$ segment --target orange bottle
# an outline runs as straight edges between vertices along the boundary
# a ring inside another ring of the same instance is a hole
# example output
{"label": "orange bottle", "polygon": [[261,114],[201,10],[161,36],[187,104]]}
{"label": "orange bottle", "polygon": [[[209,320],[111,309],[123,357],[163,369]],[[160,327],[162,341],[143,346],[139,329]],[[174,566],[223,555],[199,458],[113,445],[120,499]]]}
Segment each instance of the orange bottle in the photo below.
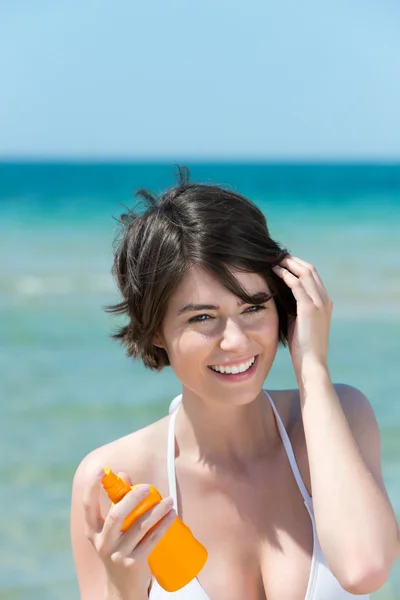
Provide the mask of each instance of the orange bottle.
{"label": "orange bottle", "polygon": [[[169,592],[177,591],[186,585],[197,576],[207,560],[208,554],[206,549],[193,535],[191,531],[177,516],[171,526],[160,540],[148,557],[148,563],[152,573],[162,588]],[[130,486],[109,469],[104,468],[105,475],[102,480],[103,486],[113,504],[118,502],[132,489],[139,485]],[[126,531],[139,517],[163,499],[155,487],[150,486],[150,493],[125,519],[121,531]]]}

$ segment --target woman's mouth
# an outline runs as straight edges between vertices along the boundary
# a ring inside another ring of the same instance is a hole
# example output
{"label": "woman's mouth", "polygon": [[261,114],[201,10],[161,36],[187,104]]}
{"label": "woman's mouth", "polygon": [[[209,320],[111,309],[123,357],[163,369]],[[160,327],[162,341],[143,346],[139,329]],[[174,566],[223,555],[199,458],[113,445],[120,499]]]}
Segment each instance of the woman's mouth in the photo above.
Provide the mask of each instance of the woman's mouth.
{"label": "woman's mouth", "polygon": [[257,363],[258,355],[257,355],[246,361],[232,365],[213,365],[208,367],[217,377],[226,381],[237,382],[247,380],[251,378],[255,372]]}

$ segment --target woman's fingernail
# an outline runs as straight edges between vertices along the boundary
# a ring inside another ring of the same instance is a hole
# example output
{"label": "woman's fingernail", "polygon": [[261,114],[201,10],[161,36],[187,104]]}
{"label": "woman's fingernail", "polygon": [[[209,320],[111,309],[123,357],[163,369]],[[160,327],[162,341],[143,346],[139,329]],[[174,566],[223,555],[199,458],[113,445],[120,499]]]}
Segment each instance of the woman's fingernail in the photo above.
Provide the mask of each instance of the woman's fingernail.
{"label": "woman's fingernail", "polygon": [[174,501],[171,497],[167,497],[162,500],[163,504],[167,507],[172,507],[174,505]]}
{"label": "woman's fingernail", "polygon": [[150,491],[150,485],[146,484],[143,484],[139,486],[138,490],[140,495],[144,497],[148,495]]}

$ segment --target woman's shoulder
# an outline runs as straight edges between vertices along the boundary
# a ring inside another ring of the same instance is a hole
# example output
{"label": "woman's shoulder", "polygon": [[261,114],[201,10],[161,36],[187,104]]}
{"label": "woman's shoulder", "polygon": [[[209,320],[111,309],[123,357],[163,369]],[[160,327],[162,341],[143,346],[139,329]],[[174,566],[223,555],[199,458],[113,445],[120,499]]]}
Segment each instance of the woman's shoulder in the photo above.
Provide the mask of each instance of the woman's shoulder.
{"label": "woman's shoulder", "polygon": [[301,421],[300,405],[299,396],[299,391],[296,389],[282,389],[278,390],[265,390],[271,399],[282,421],[284,427],[288,434],[289,434],[294,427],[298,426]]}
{"label": "woman's shoulder", "polygon": [[168,415],[152,423],[129,434],[105,444],[90,451],[81,461],[77,467],[74,478],[75,483],[83,480],[88,471],[98,467],[110,467],[115,473],[122,472],[129,476],[132,482],[145,482],[151,479],[160,461],[160,457],[164,455],[167,442],[168,422]]}
{"label": "woman's shoulder", "polygon": [[[362,455],[368,464],[379,464],[379,451],[380,439],[378,426],[371,403],[365,395],[359,389],[352,385],[344,383],[334,383],[333,386],[353,436],[360,449]],[[290,440],[295,456],[297,464],[305,484],[311,495],[311,486],[307,448],[302,416],[299,389],[268,391],[277,409]],[[377,465],[374,471],[379,471]]]}
{"label": "woman's shoulder", "polygon": [[[359,389],[352,385],[345,383],[332,383],[333,387],[336,393],[344,413],[352,430],[356,428],[361,420],[366,417],[373,415],[373,410],[370,401]],[[295,430],[303,426],[302,420],[299,389],[293,388],[294,389],[276,390],[268,391],[275,405],[287,431]]]}

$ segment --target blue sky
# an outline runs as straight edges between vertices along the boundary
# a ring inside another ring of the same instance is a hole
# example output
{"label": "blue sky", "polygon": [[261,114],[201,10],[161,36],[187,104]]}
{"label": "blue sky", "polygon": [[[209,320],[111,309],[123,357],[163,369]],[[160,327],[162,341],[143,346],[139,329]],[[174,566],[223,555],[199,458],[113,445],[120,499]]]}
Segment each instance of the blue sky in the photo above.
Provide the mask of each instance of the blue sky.
{"label": "blue sky", "polygon": [[115,2],[100,0],[4,0],[0,4],[0,156],[168,159],[194,158],[205,159],[400,159],[400,3],[396,0],[337,0],[327,4],[316,0],[270,2],[266,0],[119,0]]}

